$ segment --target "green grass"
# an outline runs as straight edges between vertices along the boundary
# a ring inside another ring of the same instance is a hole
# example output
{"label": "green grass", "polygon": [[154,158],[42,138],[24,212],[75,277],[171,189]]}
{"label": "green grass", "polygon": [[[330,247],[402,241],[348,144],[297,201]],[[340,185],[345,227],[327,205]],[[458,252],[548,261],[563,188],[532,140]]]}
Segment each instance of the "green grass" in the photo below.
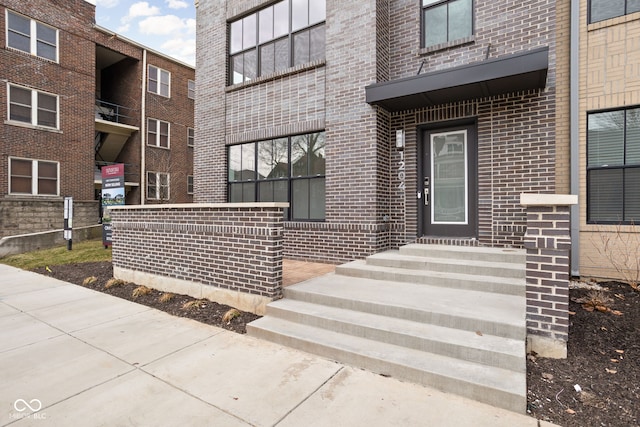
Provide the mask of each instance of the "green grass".
{"label": "green grass", "polygon": [[0,259],[0,263],[9,265],[26,270],[34,269],[40,267],[60,265],[72,263],[111,261],[111,248],[105,249],[100,238],[81,242],[73,242],[71,251],[68,250],[66,245],[49,249],[40,250],[21,254],[8,256]]}

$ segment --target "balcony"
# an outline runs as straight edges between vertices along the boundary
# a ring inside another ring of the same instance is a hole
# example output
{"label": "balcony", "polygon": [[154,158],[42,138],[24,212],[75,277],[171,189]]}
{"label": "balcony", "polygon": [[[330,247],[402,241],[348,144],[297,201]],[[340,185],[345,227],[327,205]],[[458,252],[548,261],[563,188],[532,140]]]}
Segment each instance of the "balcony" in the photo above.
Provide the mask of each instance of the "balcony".
{"label": "balcony", "polygon": [[115,162],[122,149],[130,137],[134,132],[139,130],[138,126],[133,126],[125,123],[132,123],[135,119],[135,110],[123,106],[97,99],[95,106],[95,156],[96,162]]}

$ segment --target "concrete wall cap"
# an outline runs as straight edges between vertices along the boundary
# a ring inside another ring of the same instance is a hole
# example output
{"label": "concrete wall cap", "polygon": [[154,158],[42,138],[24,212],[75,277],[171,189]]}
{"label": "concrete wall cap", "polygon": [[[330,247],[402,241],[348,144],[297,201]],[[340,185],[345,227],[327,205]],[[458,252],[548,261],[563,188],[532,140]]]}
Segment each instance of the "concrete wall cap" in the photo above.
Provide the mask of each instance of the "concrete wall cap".
{"label": "concrete wall cap", "polygon": [[559,206],[576,205],[578,202],[578,195],[560,194],[547,194],[525,193],[521,193],[520,198],[520,204],[524,206]]}
{"label": "concrete wall cap", "polygon": [[156,204],[134,205],[109,206],[108,210],[133,210],[156,209],[217,209],[240,208],[288,208],[290,203],[282,202],[256,202],[254,203],[195,203],[173,204]]}

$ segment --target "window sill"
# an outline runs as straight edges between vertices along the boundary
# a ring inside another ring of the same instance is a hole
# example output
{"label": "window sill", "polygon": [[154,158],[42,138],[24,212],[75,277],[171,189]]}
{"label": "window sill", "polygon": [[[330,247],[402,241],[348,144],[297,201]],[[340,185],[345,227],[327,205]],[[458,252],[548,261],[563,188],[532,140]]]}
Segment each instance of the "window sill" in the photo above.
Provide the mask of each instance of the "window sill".
{"label": "window sill", "polygon": [[13,52],[30,57],[34,59],[49,63],[55,64],[59,64],[59,60],[54,60],[47,58],[39,56],[36,54],[29,52],[24,51],[10,46],[5,47],[9,51]]}
{"label": "window sill", "polygon": [[468,44],[475,43],[475,36],[473,35],[471,36],[455,40],[445,43],[443,43],[419,49],[419,54],[420,56],[437,52]]}
{"label": "window sill", "polygon": [[10,125],[14,126],[27,128],[36,130],[40,130],[49,132],[58,133],[62,134],[63,132],[59,129],[48,127],[35,125],[28,123],[11,120],[5,120],[4,124],[6,125]]}
{"label": "window sill", "polygon": [[322,67],[326,65],[326,60],[322,59],[293,67],[274,73],[258,77],[252,80],[246,82],[234,84],[226,87],[225,92],[227,93],[235,91],[257,85],[284,77],[297,74],[306,71]]}
{"label": "window sill", "polygon": [[63,200],[63,197],[56,195],[40,195],[36,194],[14,193],[10,193],[5,196],[5,199],[10,200],[40,200],[38,201],[44,200],[59,201]]}
{"label": "window sill", "polygon": [[164,147],[152,144],[147,144],[147,147],[155,148],[169,151],[171,150],[170,146],[168,147]]}
{"label": "window sill", "polygon": [[149,90],[148,89],[147,93],[161,97],[167,99],[171,99],[171,96],[169,95],[163,95],[159,93],[153,92]]}
{"label": "window sill", "polygon": [[597,30],[622,24],[640,19],[640,12],[636,12],[629,14],[607,19],[593,23],[587,24],[587,30],[588,32]]}

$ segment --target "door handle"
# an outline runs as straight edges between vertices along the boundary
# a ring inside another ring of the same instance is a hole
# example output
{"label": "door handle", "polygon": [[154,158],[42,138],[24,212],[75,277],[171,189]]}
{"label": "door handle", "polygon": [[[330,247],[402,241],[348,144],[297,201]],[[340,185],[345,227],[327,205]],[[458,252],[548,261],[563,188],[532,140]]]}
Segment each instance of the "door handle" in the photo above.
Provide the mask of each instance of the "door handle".
{"label": "door handle", "polygon": [[429,205],[429,190],[430,189],[426,188],[424,190],[424,205],[427,206]]}

